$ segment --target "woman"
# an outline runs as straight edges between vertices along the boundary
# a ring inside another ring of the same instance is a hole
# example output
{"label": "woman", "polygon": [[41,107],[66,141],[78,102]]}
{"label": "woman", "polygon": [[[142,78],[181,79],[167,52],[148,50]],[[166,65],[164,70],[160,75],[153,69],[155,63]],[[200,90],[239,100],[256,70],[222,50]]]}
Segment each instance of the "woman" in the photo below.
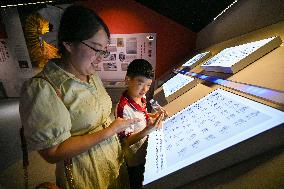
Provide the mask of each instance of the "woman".
{"label": "woman", "polygon": [[[37,150],[42,157],[49,163],[56,163],[56,174],[57,184],[62,188],[90,189],[93,188],[129,188],[127,173],[124,164],[121,148],[116,134],[124,130],[132,124],[141,121],[138,119],[130,119],[126,120],[119,118],[115,120],[111,123],[109,116],[111,112],[112,105],[111,100],[104,88],[101,81],[95,71],[97,64],[101,61],[103,57],[108,55],[107,48],[109,41],[110,34],[108,28],[104,23],[92,10],[79,6],[70,6],[64,12],[61,19],[58,35],[58,44],[61,55],[59,60],[50,61],[39,75],[31,79],[24,84],[20,105],[20,114],[29,150]],[[70,169],[66,171],[64,165]]]}

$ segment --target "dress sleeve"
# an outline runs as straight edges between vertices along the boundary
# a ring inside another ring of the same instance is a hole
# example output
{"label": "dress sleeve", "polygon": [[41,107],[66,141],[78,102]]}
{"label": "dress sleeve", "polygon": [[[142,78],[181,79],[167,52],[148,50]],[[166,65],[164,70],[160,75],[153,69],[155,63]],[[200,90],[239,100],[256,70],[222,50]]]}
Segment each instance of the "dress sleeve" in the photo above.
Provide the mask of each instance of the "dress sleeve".
{"label": "dress sleeve", "polygon": [[72,125],[69,112],[61,99],[57,95],[53,87],[46,81],[42,79],[38,78],[34,78],[24,83],[22,90],[19,110],[22,123],[27,144],[29,150],[39,150],[48,148],[53,146],[59,144],[71,136],[70,130]]}

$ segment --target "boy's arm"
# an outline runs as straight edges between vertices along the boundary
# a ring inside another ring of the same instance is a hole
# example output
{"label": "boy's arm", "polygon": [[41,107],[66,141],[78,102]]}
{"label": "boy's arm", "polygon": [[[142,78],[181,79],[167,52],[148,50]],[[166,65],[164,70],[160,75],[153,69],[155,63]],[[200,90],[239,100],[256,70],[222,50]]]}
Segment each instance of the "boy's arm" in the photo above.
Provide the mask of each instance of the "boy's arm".
{"label": "boy's arm", "polygon": [[146,126],[143,130],[137,133],[134,133],[128,136],[124,139],[124,144],[128,146],[132,146],[130,145],[134,144],[148,135],[153,131],[157,129],[161,128],[162,124],[162,121],[164,117],[165,116],[163,112],[162,113],[161,112],[157,118],[156,118],[154,123]]}

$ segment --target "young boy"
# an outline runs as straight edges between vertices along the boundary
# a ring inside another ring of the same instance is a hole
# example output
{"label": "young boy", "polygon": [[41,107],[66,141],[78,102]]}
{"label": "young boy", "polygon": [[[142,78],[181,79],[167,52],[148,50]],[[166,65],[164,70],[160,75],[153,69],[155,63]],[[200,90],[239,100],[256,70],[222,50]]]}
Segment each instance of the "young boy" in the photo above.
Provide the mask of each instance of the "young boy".
{"label": "young boy", "polygon": [[164,111],[161,112],[159,118],[157,115],[152,117],[158,117],[156,120],[150,116],[147,111],[146,106],[146,102],[145,95],[148,91],[152,83],[152,79],[154,75],[153,69],[150,63],[143,59],[134,59],[129,65],[127,70],[126,77],[127,90],[123,93],[117,106],[116,112],[116,116],[126,119],[135,118],[139,118],[141,121],[131,126],[124,131],[118,134],[121,139],[127,165],[131,188],[134,189],[141,188],[142,186],[143,177],[145,160],[147,143],[146,144],[147,135],[151,132],[161,127],[161,121],[164,116]]}

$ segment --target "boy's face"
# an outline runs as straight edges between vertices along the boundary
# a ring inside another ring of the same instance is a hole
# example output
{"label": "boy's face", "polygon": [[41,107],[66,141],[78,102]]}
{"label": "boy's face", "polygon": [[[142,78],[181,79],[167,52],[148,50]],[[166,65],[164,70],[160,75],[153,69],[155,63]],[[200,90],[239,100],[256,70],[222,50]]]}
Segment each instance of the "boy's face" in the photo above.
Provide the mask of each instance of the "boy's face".
{"label": "boy's face", "polygon": [[152,83],[152,79],[149,79],[143,76],[139,76],[131,77],[126,76],[126,82],[128,86],[128,95],[129,95],[133,98],[142,98],[148,91],[149,90]]}

